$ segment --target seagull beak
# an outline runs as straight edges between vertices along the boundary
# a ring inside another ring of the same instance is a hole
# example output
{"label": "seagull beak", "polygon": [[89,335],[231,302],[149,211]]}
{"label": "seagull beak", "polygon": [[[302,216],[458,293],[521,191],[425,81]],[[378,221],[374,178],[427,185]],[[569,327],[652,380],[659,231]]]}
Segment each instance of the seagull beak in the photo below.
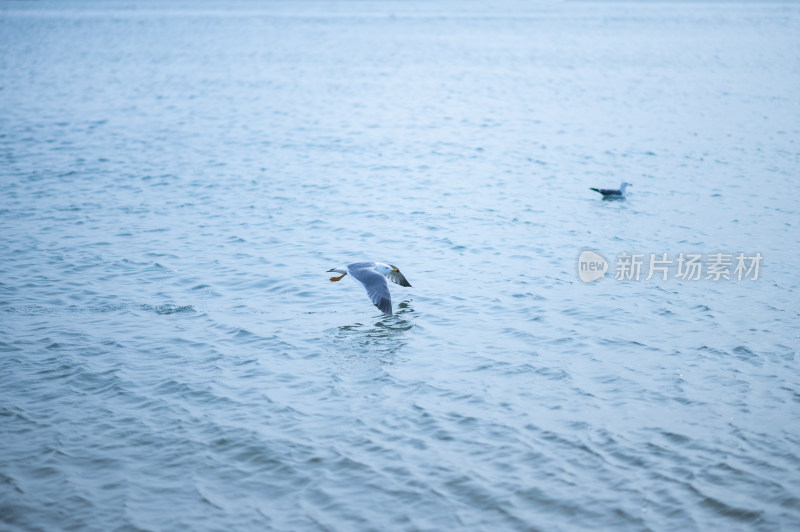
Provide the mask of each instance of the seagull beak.
{"label": "seagull beak", "polygon": [[395,268],[396,269],[392,269],[392,272],[397,273],[399,273],[399,269]]}

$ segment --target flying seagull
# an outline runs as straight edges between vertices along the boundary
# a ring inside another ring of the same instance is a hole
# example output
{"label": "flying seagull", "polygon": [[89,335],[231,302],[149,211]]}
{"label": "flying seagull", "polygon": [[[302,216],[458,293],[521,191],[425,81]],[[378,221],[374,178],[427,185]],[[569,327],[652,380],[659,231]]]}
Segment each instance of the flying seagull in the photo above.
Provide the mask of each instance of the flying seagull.
{"label": "flying seagull", "polygon": [[590,189],[603,195],[603,199],[620,199],[625,197],[626,187],[630,185],[630,184],[624,181],[621,184],[619,189],[601,189],[590,187]]}
{"label": "flying seagull", "polygon": [[339,281],[349,273],[352,277],[363,285],[374,305],[384,313],[392,316],[391,298],[386,278],[404,287],[412,287],[396,266],[379,262],[359,262],[338,268],[334,268],[327,271],[342,274],[329,279],[333,282]]}

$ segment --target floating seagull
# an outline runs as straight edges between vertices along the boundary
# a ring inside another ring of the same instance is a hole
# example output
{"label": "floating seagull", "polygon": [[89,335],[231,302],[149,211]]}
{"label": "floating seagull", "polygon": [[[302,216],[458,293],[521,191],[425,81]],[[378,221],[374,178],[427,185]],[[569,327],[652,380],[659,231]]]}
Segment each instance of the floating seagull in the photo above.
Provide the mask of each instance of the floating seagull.
{"label": "floating seagull", "polygon": [[391,297],[386,279],[405,287],[412,287],[396,266],[379,262],[358,262],[339,268],[334,268],[327,271],[340,273],[340,276],[329,278],[333,282],[339,281],[349,273],[355,279],[363,285],[375,306],[387,315],[392,315]]}
{"label": "floating seagull", "polygon": [[630,184],[624,181],[621,184],[619,189],[601,189],[590,187],[590,189],[599,193],[603,195],[603,199],[620,199],[624,197],[626,191],[626,187],[630,185]]}

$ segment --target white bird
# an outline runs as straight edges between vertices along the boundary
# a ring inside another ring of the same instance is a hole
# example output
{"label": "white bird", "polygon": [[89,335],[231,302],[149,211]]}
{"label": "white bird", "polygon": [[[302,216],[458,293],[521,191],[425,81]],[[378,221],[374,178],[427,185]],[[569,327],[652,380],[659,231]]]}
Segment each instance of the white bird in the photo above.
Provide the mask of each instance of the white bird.
{"label": "white bird", "polygon": [[342,275],[329,278],[333,282],[339,281],[349,273],[352,277],[364,286],[370,299],[377,308],[388,315],[392,315],[391,297],[386,279],[405,287],[412,287],[396,266],[379,262],[359,262],[328,270],[328,272],[335,272]]}
{"label": "white bird", "polygon": [[621,184],[619,189],[601,189],[590,187],[590,189],[599,193],[603,195],[603,199],[619,199],[624,198],[627,186],[632,185],[624,181]]}

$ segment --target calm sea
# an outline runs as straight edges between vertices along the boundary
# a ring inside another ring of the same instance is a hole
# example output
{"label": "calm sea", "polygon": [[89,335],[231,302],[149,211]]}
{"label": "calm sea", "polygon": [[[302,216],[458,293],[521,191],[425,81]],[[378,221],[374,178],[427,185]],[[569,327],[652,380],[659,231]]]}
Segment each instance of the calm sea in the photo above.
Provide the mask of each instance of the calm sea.
{"label": "calm sea", "polygon": [[[162,531],[797,530],[800,526],[800,274],[800,3],[392,2],[159,2],[3,2],[0,6],[0,530]],[[384,260],[398,266],[414,287],[391,286],[395,316],[383,317],[351,278],[331,284],[327,269],[362,260]],[[632,183],[625,201],[604,201],[588,187],[617,187],[622,180]],[[583,282],[590,265],[607,270],[603,279]]]}

